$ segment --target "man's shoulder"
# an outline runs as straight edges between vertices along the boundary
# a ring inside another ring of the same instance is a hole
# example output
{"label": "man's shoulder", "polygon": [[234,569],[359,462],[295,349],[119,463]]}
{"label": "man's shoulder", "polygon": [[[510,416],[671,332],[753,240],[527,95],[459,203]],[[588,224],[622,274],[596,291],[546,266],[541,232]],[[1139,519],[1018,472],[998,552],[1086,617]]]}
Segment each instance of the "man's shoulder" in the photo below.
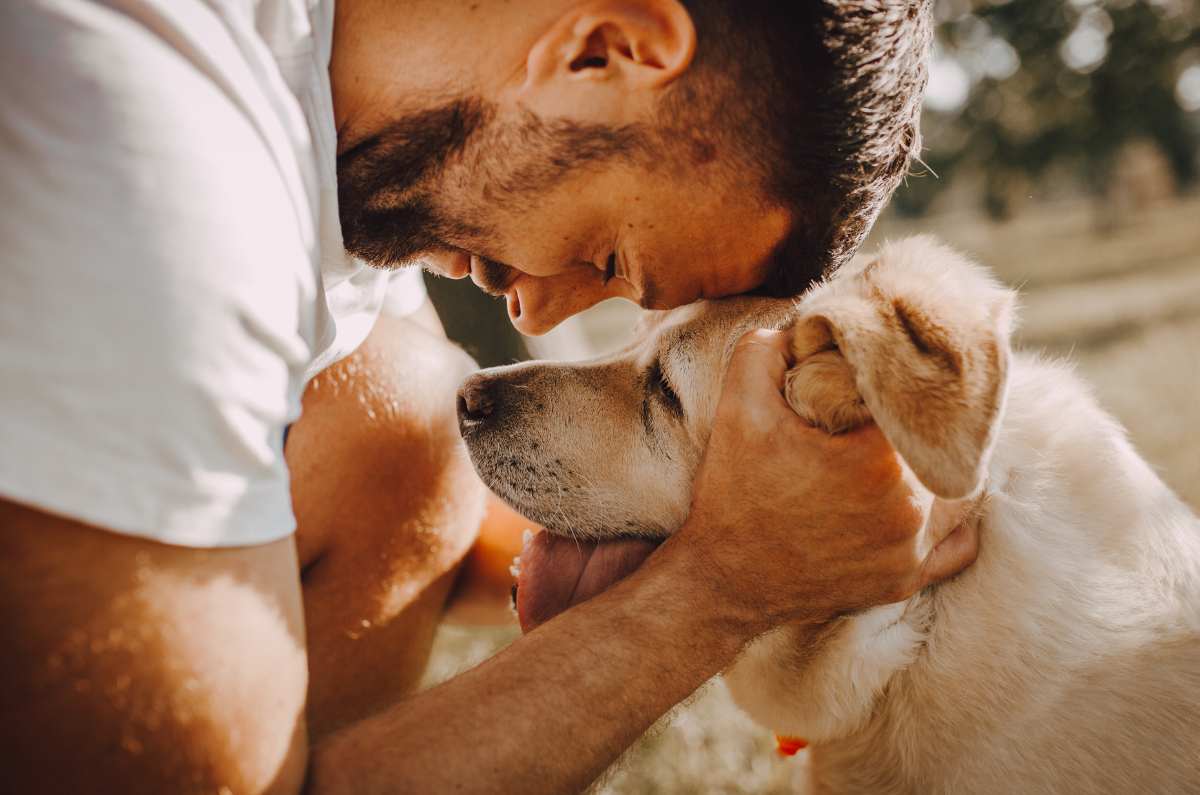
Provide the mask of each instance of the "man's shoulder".
{"label": "man's shoulder", "polygon": [[112,228],[125,233],[123,250],[138,241],[154,241],[157,232],[180,235],[173,245],[219,245],[210,235],[217,227],[233,237],[244,222],[268,238],[272,229],[302,242],[305,264],[311,260],[316,234],[307,166],[295,151],[306,139],[304,130],[291,129],[264,94],[264,84],[230,32],[233,24],[190,0],[145,0],[114,7],[83,0],[36,0],[26,13],[6,5],[0,16],[0,82],[7,101],[0,128],[11,145],[0,156],[1,190],[34,199],[42,218],[27,218],[28,228],[63,227],[46,216],[85,215],[102,228],[65,231],[87,237],[101,260],[105,249],[96,246]]}

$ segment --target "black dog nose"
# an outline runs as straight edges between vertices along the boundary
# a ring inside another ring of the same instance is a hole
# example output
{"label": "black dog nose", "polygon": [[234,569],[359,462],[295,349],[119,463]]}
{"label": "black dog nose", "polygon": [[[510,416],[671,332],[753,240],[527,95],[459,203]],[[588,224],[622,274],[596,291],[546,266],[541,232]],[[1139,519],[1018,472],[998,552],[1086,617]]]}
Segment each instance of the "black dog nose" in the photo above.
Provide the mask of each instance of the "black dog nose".
{"label": "black dog nose", "polygon": [[481,374],[476,374],[467,379],[460,387],[457,394],[457,409],[460,425],[471,425],[484,422],[496,412],[498,407],[497,397],[496,380]]}

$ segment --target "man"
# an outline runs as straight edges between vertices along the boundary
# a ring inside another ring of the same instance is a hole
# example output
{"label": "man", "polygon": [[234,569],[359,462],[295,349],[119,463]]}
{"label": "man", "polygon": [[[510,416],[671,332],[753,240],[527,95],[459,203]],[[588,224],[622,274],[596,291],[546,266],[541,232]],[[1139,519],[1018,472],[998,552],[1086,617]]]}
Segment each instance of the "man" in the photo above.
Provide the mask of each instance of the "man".
{"label": "man", "polygon": [[196,0],[31,0],[0,11],[5,285],[0,304],[0,628],[6,649],[0,695],[0,773],[5,791],[163,793],[561,792],[581,788],[660,715],[729,663],[748,639],[786,620],[817,624],[845,611],[894,600],[959,569],[974,555],[974,540],[956,531],[931,553],[891,450],[876,431],[829,439],[799,422],[778,394],[786,362],[777,334],[751,334],[734,356],[690,519],[632,576],[542,626],[484,665],[424,694],[410,695],[440,616],[478,529],[483,495],[456,441],[451,394],[470,362],[408,315],[415,302],[411,281],[385,270],[419,263],[505,296],[514,325],[534,334],[610,295],[659,308],[758,288],[793,292],[856,248],[915,148],[928,10],[913,3],[823,3],[780,12],[776,4],[662,0],[485,2],[338,0],[207,3]]}

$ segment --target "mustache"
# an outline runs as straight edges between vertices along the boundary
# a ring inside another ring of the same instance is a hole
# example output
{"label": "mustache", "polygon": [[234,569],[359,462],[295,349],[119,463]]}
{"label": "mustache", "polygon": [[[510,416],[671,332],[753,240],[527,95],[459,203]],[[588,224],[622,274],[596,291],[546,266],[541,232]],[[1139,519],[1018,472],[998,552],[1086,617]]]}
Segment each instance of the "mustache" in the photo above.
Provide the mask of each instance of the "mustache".
{"label": "mustache", "polygon": [[501,262],[474,254],[472,266],[472,278],[482,290],[490,295],[498,297],[504,295],[519,276],[519,272],[510,266]]}

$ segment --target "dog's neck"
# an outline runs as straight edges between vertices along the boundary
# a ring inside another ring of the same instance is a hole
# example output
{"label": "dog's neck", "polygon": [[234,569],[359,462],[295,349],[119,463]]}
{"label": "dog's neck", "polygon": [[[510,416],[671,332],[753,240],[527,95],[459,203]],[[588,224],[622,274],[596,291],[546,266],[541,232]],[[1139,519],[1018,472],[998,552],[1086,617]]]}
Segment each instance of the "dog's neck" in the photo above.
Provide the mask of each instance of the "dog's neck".
{"label": "dog's neck", "polygon": [[[815,636],[810,626],[784,626],[753,643],[726,675],[726,681],[739,704],[775,732],[788,737],[799,737],[816,745],[844,738],[862,730],[875,714],[877,702],[894,678],[919,658],[934,619],[933,600],[935,585],[906,601],[874,609],[827,624]],[[969,500],[948,501],[932,499],[925,531],[944,538],[949,528],[983,521],[987,492]]]}

